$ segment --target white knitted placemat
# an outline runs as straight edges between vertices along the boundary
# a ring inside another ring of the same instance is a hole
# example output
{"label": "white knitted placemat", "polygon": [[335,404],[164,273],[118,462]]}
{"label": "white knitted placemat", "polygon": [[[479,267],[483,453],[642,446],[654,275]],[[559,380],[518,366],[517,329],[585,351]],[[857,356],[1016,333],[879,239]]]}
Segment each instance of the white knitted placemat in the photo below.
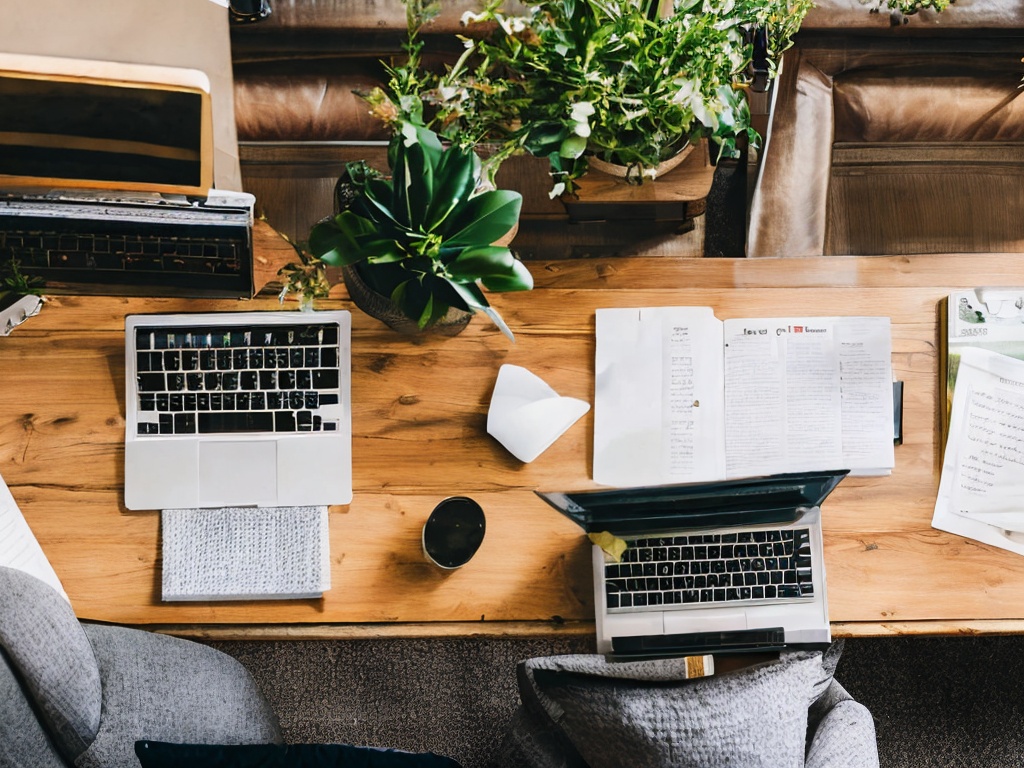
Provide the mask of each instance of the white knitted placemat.
{"label": "white knitted placemat", "polygon": [[163,563],[162,570],[162,600],[168,601],[317,598],[330,587],[328,507],[227,508],[209,509],[167,509],[161,513]]}

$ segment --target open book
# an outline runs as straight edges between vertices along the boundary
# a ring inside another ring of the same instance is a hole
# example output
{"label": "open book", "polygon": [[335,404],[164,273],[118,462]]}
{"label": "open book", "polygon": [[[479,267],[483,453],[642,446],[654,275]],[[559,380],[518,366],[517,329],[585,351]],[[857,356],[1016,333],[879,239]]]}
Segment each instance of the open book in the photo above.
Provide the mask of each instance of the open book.
{"label": "open book", "polygon": [[594,481],[618,487],[706,481],[783,472],[848,469],[854,474],[887,474],[894,465],[890,318],[886,317],[833,317],[718,320],[707,306],[597,310]]}

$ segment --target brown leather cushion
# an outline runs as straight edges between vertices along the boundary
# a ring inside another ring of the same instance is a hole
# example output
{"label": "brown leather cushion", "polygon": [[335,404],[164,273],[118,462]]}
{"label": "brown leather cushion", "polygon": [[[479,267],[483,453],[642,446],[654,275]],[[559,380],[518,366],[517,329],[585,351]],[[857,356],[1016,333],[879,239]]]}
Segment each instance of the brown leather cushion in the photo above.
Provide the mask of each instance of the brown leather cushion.
{"label": "brown leather cushion", "polygon": [[380,67],[376,62],[342,60],[325,67],[320,61],[313,66],[309,63],[259,62],[235,65],[235,115],[239,141],[353,141],[386,140],[388,136],[386,128],[379,120],[371,115],[367,103],[353,92],[357,90],[367,91],[382,82]]}

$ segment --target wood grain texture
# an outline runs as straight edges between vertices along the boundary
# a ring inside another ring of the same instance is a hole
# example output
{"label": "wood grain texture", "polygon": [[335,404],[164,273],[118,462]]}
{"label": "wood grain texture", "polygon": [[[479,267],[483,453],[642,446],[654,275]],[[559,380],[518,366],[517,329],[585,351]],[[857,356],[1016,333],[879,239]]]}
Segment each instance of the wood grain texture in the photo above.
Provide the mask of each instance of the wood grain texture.
{"label": "wood grain texture", "polygon": [[[593,619],[588,546],[580,530],[541,501],[532,491],[591,488],[593,414],[586,415],[533,463],[522,465],[485,433],[487,405],[499,366],[508,362],[531,369],[562,394],[593,402],[594,310],[605,306],[711,305],[719,317],[888,313],[892,319],[894,371],[905,383],[905,443],[898,447],[892,477],[845,479],[823,506],[829,606],[837,635],[1021,631],[1024,626],[1024,558],[930,528],[939,471],[937,304],[952,289],[968,285],[1024,284],[1024,266],[1011,255],[798,259],[617,259],[529,263],[538,287],[533,292],[491,296],[517,336],[513,345],[481,317],[457,338],[401,337],[353,308],[339,285],[323,307],[353,309],[352,365],[354,501],[330,511],[332,588],[321,601],[165,604],[159,601],[160,553],[158,512],[128,512],[123,505],[124,374],[123,317],[131,311],[278,309],[273,296],[242,301],[60,296],[0,344],[0,470],[82,618],[139,625],[195,626],[200,633],[220,627],[231,636],[297,636],[553,632],[578,631]],[[478,499],[487,514],[487,534],[478,556],[457,572],[442,572],[428,565],[420,555],[419,530],[437,501],[459,493]],[[260,256],[268,265],[289,252],[274,237],[260,233]]]}

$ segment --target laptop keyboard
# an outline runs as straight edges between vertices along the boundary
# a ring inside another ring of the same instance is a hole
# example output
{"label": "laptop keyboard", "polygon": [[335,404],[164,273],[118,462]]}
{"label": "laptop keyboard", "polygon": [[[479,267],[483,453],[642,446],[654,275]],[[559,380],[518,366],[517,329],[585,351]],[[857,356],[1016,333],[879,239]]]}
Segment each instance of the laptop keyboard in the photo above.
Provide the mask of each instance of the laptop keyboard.
{"label": "laptop keyboard", "polygon": [[249,296],[251,292],[251,244],[247,226],[186,225],[175,223],[104,221],[0,215],[0,260],[17,260],[23,273],[59,283],[93,283],[106,286],[150,286],[149,293],[174,295],[187,287],[213,295]]}
{"label": "laptop keyboard", "polygon": [[252,325],[236,328],[222,326],[146,328],[136,328],[136,362],[139,397],[137,435],[192,435],[196,434],[270,432],[275,433],[337,431],[341,417],[339,355],[339,333],[337,325],[309,322],[292,325]]}
{"label": "laptop keyboard", "polygon": [[705,607],[724,603],[788,601],[814,598],[809,528],[790,529],[670,536],[631,540],[620,563],[605,565],[605,584],[608,610],[613,612],[648,608],[663,609],[667,607]]}

